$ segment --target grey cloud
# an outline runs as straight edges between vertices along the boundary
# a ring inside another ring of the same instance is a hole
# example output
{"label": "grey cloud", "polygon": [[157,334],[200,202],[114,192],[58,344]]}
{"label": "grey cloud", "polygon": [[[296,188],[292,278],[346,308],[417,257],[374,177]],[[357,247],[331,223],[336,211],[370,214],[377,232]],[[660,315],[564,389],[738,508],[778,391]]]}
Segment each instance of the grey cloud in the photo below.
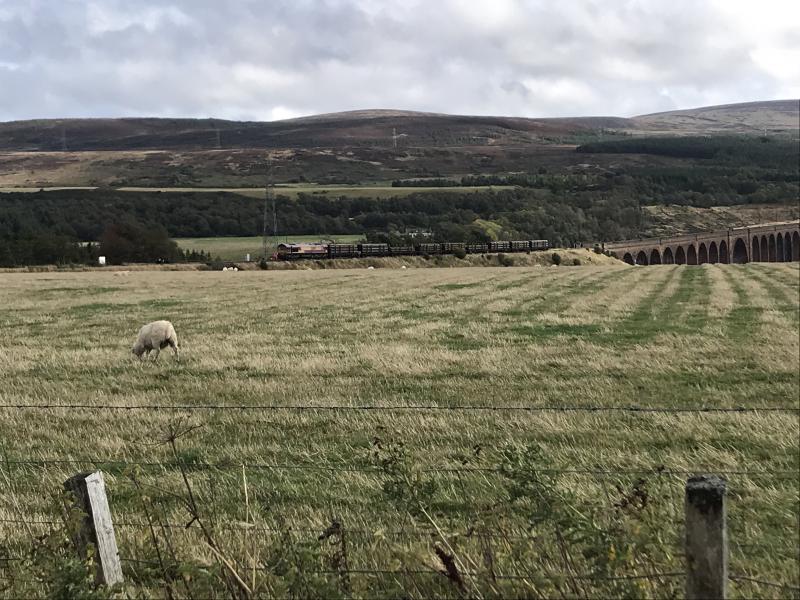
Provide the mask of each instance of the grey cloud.
{"label": "grey cloud", "polygon": [[[613,3],[585,0],[546,2],[542,0],[439,0],[430,3],[419,0],[289,0],[220,2],[216,0],[63,0],[57,3],[40,0],[0,0],[0,120],[53,117],[104,116],[187,116],[258,119],[362,108],[399,108],[452,113],[536,116],[569,116],[589,114],[628,115],[713,103],[766,99],[800,93],[800,83],[789,73],[782,80],[752,57],[761,41],[748,37],[714,4],[686,0]],[[762,42],[790,48],[796,36],[788,23]]]}

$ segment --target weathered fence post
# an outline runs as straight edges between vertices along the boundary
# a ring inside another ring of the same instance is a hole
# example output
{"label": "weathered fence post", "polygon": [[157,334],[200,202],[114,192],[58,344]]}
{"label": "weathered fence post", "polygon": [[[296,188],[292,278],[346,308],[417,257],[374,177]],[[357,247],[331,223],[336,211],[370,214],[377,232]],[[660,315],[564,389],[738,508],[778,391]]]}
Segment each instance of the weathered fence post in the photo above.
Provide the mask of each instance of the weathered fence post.
{"label": "weathered fence post", "polygon": [[715,475],[702,475],[689,478],[685,488],[685,546],[687,573],[686,584],[686,596],[688,600],[727,599],[728,559],[726,520],[726,481]]}
{"label": "weathered fence post", "polygon": [[80,473],[64,481],[64,488],[75,495],[75,505],[85,516],[82,520],[74,540],[79,554],[84,560],[87,556],[88,545],[92,544],[96,549],[97,567],[94,580],[99,584],[114,585],[123,581],[121,565],[102,473],[98,471],[93,473]]}

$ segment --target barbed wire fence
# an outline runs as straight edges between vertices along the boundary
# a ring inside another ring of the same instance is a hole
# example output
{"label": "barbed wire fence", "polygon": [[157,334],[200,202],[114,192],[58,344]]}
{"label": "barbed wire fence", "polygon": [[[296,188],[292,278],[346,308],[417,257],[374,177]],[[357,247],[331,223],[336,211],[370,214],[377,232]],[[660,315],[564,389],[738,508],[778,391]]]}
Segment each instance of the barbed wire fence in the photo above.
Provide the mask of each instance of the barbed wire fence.
{"label": "barbed wire fence", "polygon": [[[311,541],[323,541],[335,536],[343,546],[345,537],[363,538],[369,543],[390,538],[422,540],[448,548],[437,566],[424,568],[361,568],[350,565],[306,570],[304,575],[337,578],[365,578],[386,577],[390,579],[424,577],[444,581],[462,597],[470,594],[464,582],[487,576],[486,572],[455,563],[454,540],[499,539],[506,542],[535,545],[541,541],[540,535],[509,532],[476,531],[470,528],[442,530],[433,520],[428,527],[404,524],[402,528],[376,531],[339,524],[339,529],[331,533],[332,523],[273,526],[248,522],[214,519],[213,529],[238,534],[270,535],[276,537],[296,536]],[[773,413],[800,414],[800,408],[788,406],[742,407],[705,407],[687,408],[626,406],[357,405],[254,405],[188,404],[184,405],[49,403],[45,404],[1,404],[0,411],[79,411],[83,410],[148,411],[172,414],[199,412],[335,411],[384,412],[410,411],[503,412],[583,412],[590,413],[603,412],[683,414],[746,414]],[[246,472],[313,472],[375,476],[385,475],[385,469],[380,466],[335,462],[314,462],[182,461],[176,460],[139,460],[93,457],[54,456],[37,458],[5,457],[0,463],[5,470],[89,469],[93,471],[142,472],[152,475],[200,472],[212,474]],[[796,471],[718,468],[713,465],[697,465],[694,469],[656,465],[646,468],[625,468],[576,465],[564,468],[544,467],[535,469],[536,476],[565,476],[597,479],[641,477],[669,478],[673,483],[704,473],[733,478],[741,477],[771,480],[800,481]],[[534,585],[544,579],[556,582],[619,582],[644,580],[658,582],[687,579],[687,571],[653,569],[649,572],[624,574],[582,573],[571,569],[560,572],[533,572],[491,572],[491,581]],[[146,520],[123,518],[113,522],[114,528],[152,534],[154,530],[198,531],[196,514],[187,522],[172,522],[149,514]],[[501,477],[507,474],[503,467],[445,465],[419,467],[420,473],[437,477]],[[725,584],[763,586],[791,596],[800,596],[800,587],[792,583],[777,582],[750,572],[725,573]],[[164,562],[132,553],[124,544],[129,539],[125,535],[117,556],[122,565],[121,572],[132,575],[139,569],[164,569]],[[16,516],[0,518],[0,526],[56,529],[65,526],[65,520],[21,513]],[[41,580],[30,579],[15,569],[26,557],[0,554],[0,592],[5,582],[35,584]],[[764,543],[740,543],[734,539],[729,545],[736,552],[760,551],[797,563],[797,556]],[[679,534],[675,539],[665,543],[688,564],[693,560],[682,554],[688,546]],[[222,557],[232,572],[252,569],[235,559]],[[679,530],[687,524],[677,514],[668,523]],[[173,563],[170,568],[198,567],[197,562]],[[113,486],[124,485],[125,478],[114,476]],[[259,565],[253,571],[268,572],[272,567]],[[799,538],[792,541],[797,549]],[[728,548],[724,548],[726,565]]]}

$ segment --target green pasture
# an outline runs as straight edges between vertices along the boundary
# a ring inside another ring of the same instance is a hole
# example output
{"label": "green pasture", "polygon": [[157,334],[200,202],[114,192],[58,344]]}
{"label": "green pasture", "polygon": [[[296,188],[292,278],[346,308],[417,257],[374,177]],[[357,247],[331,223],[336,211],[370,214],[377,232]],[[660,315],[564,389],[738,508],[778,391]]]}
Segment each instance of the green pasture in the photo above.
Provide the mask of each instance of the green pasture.
{"label": "green pasture", "polygon": [[[204,251],[223,260],[234,261],[243,261],[248,252],[251,256],[251,260],[256,260],[261,256],[263,239],[260,235],[250,237],[218,237],[196,238],[175,238],[181,250],[192,251]],[[268,236],[268,251],[273,252],[278,244],[285,242],[315,242],[323,240],[334,241],[338,243],[350,243],[360,241],[364,236],[355,235],[314,236],[303,235],[291,235],[287,236]]]}

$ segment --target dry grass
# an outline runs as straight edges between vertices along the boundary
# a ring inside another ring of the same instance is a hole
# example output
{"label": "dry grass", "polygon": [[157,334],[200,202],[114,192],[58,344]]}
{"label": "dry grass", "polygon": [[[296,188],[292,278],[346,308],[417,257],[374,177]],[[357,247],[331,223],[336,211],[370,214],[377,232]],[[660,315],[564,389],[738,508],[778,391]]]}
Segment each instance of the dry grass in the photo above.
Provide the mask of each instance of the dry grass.
{"label": "dry grass", "polygon": [[[207,272],[55,273],[0,275],[0,331],[5,342],[0,358],[0,404],[396,406],[494,406],[799,407],[798,264],[742,266],[529,268]],[[350,569],[422,568],[436,563],[430,539],[409,529],[409,523],[430,529],[430,522],[397,509],[382,490],[385,475],[359,471],[291,469],[286,465],[334,465],[362,469],[375,467],[373,453],[400,443],[414,468],[494,468],[507,446],[538,443],[556,469],[648,469],[661,465],[675,471],[798,471],[800,443],[796,413],[659,414],[398,410],[357,412],[314,410],[196,411],[119,411],[53,408],[45,410],[0,409],[0,450],[5,461],[71,459],[81,464],[0,465],[13,485],[0,489],[0,550],[21,553],[29,539],[25,530],[2,519],[52,519],[50,496],[69,475],[100,460],[155,462],[172,460],[163,435],[171,423],[199,427],[177,443],[186,463],[226,463],[216,468],[190,468],[190,476],[205,512],[224,524],[251,521],[264,528],[294,528],[293,538],[318,548],[317,535],[335,518],[349,528],[367,533],[350,541]],[[798,478],[732,474],[729,478],[733,572],[797,586]],[[508,505],[501,476],[482,472],[433,474],[439,486],[429,508],[460,560],[481,560],[480,540],[463,534],[481,522],[515,536],[537,534]],[[183,349],[183,360],[139,364],[128,353],[136,329],[157,317],[174,321]],[[679,542],[683,474],[649,478],[650,493],[662,508],[656,530],[664,547]],[[186,509],[166,492],[181,493],[180,473],[173,467],[145,467],[139,476],[157,512],[173,523],[188,522]],[[560,484],[578,499],[609,512],[618,484],[626,489],[638,476],[564,475]],[[104,465],[116,521],[143,522],[143,501],[121,465]],[[268,555],[278,538],[264,533],[250,537],[222,529],[218,534],[227,554],[239,560]],[[154,559],[147,531],[122,525],[117,532],[122,555],[130,559]],[[185,560],[214,562],[193,529],[174,531],[175,551]],[[425,581],[402,585],[405,594],[417,597],[448,592],[446,578],[442,586]],[[681,589],[680,580],[630,593],[657,597]],[[496,549],[507,574],[521,573],[510,546]],[[739,595],[781,596],[782,591],[742,584],[731,591]],[[682,560],[676,548],[658,569],[682,570]],[[276,466],[246,469],[249,505],[244,502],[241,463]],[[533,595],[526,583],[494,592]],[[368,578],[351,582],[358,596],[372,585]],[[130,579],[147,578],[131,563],[125,565]]]}

